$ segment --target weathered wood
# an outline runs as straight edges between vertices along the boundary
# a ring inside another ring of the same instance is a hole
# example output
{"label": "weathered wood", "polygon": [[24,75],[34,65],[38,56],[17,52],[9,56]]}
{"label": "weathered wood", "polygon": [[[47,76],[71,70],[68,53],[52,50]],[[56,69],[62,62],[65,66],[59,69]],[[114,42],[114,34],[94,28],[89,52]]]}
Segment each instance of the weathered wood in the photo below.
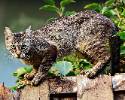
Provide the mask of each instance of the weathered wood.
{"label": "weathered wood", "polygon": [[50,96],[50,100],[61,100],[59,99],[64,100],[76,100],[77,98],[77,93],[76,95],[77,89],[77,82],[76,84],[77,80],[76,82],[76,77],[64,77],[63,79],[59,79],[55,78],[56,79],[50,79],[49,82],[49,90],[51,95]]}
{"label": "weathered wood", "polygon": [[26,86],[25,88],[21,90],[20,95],[20,100],[49,100],[49,90],[48,92],[49,88],[48,85],[48,81],[43,82],[41,85],[37,86],[39,87]]}
{"label": "weathered wood", "polygon": [[114,94],[114,100],[125,100],[125,91],[115,91]]}
{"label": "weathered wood", "polygon": [[77,83],[76,77],[65,77],[61,79],[55,79],[57,78],[53,79],[50,79],[49,82],[49,90],[50,88],[49,92],[50,90],[50,94],[61,93],[73,93],[77,92],[77,85],[76,81]]}
{"label": "weathered wood", "polygon": [[60,93],[62,94],[58,93],[56,94],[50,94],[50,100],[77,100],[77,93]]}
{"label": "weathered wood", "polygon": [[[116,76],[105,75],[101,75],[97,77],[94,79],[89,79],[84,76],[80,75],[80,76],[69,77],[65,77],[61,79],[57,78],[49,79],[44,82],[40,85],[36,87],[31,86],[27,86],[23,89],[20,90],[19,95],[18,93],[15,97],[13,93],[7,88],[3,87],[3,85],[0,85],[0,100],[38,100],[76,100],[113,100],[113,92],[114,94],[114,99],[117,100],[125,100],[125,73],[119,74],[114,75]],[[2,98],[4,97],[5,99]]]}
{"label": "weathered wood", "polygon": [[[40,94],[39,90],[43,90],[43,92],[48,91],[46,96],[50,97],[51,100],[60,100],[58,99],[65,100],[76,100],[77,97],[77,99],[78,100],[96,100],[113,100],[112,85],[111,80],[111,76],[106,75],[98,77],[99,78],[93,79],[89,79],[81,75],[82,76],[72,77],[65,77],[62,79],[56,79],[58,78],[50,79],[48,81],[48,86],[44,86],[45,83],[41,85],[37,87],[32,87],[28,86],[23,89],[21,94],[21,100],[49,100],[49,98],[44,98],[41,97],[46,97],[45,96],[44,92],[40,97],[39,92]],[[88,96],[90,97],[92,98],[88,98]],[[69,94],[73,94],[73,95],[71,95]],[[75,95],[77,96],[75,97],[76,96],[72,96]],[[42,98],[43,99],[39,99],[41,98]],[[75,94],[77,93],[77,95]],[[67,98],[66,96],[67,94]],[[49,95],[50,94],[52,95]],[[104,94],[106,95],[103,95]],[[33,95],[35,96],[32,96]]]}
{"label": "weathered wood", "polygon": [[77,97],[78,99],[76,100],[113,100],[112,84],[111,80],[111,76],[105,75],[101,76],[100,76],[94,79],[89,79],[85,77],[81,76],[78,76],[77,80],[78,86],[77,95],[78,93]]}
{"label": "weathered wood", "polygon": [[119,74],[117,73],[116,75],[112,77],[112,83],[114,94],[114,100],[125,100],[125,73],[121,73]]}
{"label": "weathered wood", "polygon": [[119,73],[121,74],[116,74],[116,75],[112,77],[113,91],[125,91],[125,73]]}

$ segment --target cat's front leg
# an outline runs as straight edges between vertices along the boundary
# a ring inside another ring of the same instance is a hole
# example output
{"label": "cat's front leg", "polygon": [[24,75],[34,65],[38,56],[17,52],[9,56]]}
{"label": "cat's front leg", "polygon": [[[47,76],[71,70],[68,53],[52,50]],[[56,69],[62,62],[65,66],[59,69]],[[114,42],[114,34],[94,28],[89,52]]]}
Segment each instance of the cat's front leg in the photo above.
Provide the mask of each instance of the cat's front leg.
{"label": "cat's front leg", "polygon": [[31,85],[35,86],[39,84],[39,83],[44,81],[47,77],[48,71],[49,70],[51,66],[47,66],[43,65],[45,66],[41,65],[40,66],[37,73],[36,74],[31,82]]}
{"label": "cat's front leg", "polygon": [[56,60],[57,56],[57,50],[55,46],[50,46],[47,51],[43,52],[46,53],[43,55],[45,55],[42,60],[40,66],[38,67],[38,71],[34,77],[32,81],[32,85],[34,85],[34,86],[39,84],[41,82],[45,80],[47,76],[49,70],[52,65]]}

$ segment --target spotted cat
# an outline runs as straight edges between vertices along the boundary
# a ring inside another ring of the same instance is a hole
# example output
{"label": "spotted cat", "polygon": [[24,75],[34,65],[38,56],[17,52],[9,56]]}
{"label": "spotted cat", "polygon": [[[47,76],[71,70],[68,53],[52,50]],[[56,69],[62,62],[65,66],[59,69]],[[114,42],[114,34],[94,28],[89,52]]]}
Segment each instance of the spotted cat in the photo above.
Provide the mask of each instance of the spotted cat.
{"label": "spotted cat", "polygon": [[92,69],[86,73],[86,77],[92,78],[96,76],[97,74],[104,66],[110,59],[109,40],[110,37],[117,32],[114,24],[111,20],[104,16],[94,11],[89,10],[85,10],[72,15],[58,18],[37,30],[32,30],[31,27],[22,32],[13,33],[7,26],[5,29],[5,41],[6,47],[12,55],[20,59],[21,59],[27,64],[33,65],[33,71],[25,76],[29,79],[32,79],[32,84],[34,85],[38,85],[47,75],[47,73],[50,68],[57,58],[59,58],[72,53],[79,52],[84,55],[88,55],[86,56],[92,61],[94,65]]}

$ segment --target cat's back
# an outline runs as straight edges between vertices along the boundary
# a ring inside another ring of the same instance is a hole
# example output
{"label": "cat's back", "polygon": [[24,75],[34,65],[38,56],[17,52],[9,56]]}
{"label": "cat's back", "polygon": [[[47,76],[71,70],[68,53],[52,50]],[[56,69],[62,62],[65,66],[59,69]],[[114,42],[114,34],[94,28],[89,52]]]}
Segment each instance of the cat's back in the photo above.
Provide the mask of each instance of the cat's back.
{"label": "cat's back", "polygon": [[[97,45],[103,44],[101,45],[106,45],[109,38],[113,32],[114,30],[115,32],[115,27],[111,20],[106,17],[102,15],[97,13],[97,12],[90,10],[86,10],[79,12],[73,15],[59,18],[49,23],[43,27],[36,31],[41,34],[37,34],[39,35],[48,41],[49,41],[58,47],[60,51],[63,51],[62,54],[66,54],[63,52],[73,52],[71,51],[75,49],[73,48],[80,48],[80,50],[90,52],[90,49],[92,53],[98,50],[93,51],[96,46],[97,43]],[[97,48],[96,49],[100,47],[101,46],[97,46]],[[105,48],[105,47],[106,46],[102,47]],[[94,47],[92,46],[95,45]]]}

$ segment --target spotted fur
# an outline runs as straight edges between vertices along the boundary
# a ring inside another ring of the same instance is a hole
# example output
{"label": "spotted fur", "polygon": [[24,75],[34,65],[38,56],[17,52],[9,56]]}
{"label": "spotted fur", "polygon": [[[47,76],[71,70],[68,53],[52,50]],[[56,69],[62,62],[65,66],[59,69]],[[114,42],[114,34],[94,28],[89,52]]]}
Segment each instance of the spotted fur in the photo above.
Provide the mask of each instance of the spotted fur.
{"label": "spotted fur", "polygon": [[[7,49],[14,55],[29,64],[33,65],[36,70],[36,74],[32,75],[34,77],[32,81],[33,84],[36,85],[46,76],[47,72],[53,63],[56,59],[57,58],[62,57],[71,53],[75,52],[79,52],[82,54],[86,54],[88,57],[94,64],[93,68],[88,72],[86,74],[89,78],[93,77],[104,67],[105,63],[107,63],[110,58],[109,41],[109,37],[116,33],[116,29],[114,24],[113,24],[111,20],[104,16],[95,12],[96,11],[84,10],[86,11],[79,12],[73,15],[66,17],[62,17],[55,20],[39,29],[35,30],[31,30],[29,27],[25,32],[13,33],[8,29],[6,27],[5,33],[5,37]],[[11,48],[12,45],[14,45],[14,48]],[[19,51],[18,53],[16,52]]]}

